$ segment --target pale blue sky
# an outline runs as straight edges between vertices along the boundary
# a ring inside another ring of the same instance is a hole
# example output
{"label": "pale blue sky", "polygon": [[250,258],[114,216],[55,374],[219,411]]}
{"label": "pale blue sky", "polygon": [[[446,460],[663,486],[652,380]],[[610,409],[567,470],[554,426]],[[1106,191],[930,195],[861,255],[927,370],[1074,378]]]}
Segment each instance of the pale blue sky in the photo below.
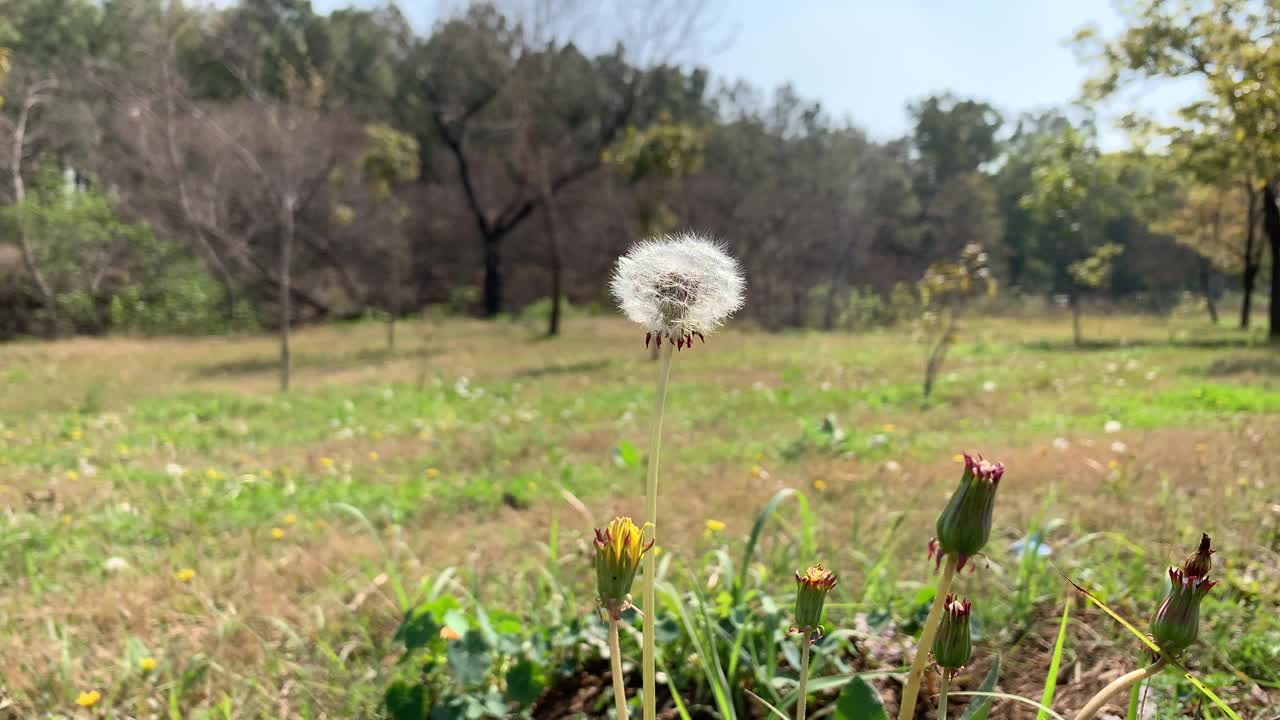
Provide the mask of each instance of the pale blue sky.
{"label": "pale blue sky", "polygon": [[[1080,26],[1096,22],[1108,35],[1121,28],[1121,21],[1110,0],[718,0],[715,28],[692,60],[709,67],[721,79],[741,77],[768,89],[789,81],[805,96],[820,99],[833,116],[846,117],[881,140],[908,132],[907,102],[943,90],[988,101],[1011,117],[1020,111],[1066,104],[1075,98],[1088,71],[1064,41]],[[1195,93],[1194,86],[1153,85],[1128,92],[1123,100],[1098,109],[1106,147],[1124,146],[1124,135],[1110,128],[1110,119],[1135,107],[1162,115]],[[403,0],[401,6],[422,30],[462,0]],[[608,45],[617,35],[616,29],[588,27],[581,31]],[[318,9],[328,9],[347,3],[343,0],[316,0]]]}

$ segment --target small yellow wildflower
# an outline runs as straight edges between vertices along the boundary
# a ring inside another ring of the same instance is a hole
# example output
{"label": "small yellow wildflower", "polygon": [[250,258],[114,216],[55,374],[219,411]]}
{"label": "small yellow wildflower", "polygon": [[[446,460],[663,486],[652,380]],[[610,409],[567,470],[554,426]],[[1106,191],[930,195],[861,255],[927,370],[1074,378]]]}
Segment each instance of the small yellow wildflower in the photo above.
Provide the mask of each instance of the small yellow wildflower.
{"label": "small yellow wildflower", "polygon": [[531,490],[531,491],[536,489],[537,488],[537,484],[533,481],[529,481],[527,484],[527,489]]}
{"label": "small yellow wildflower", "polygon": [[206,471],[206,475],[208,479],[212,481],[218,481],[221,477],[221,473],[215,469],[211,468]]}
{"label": "small yellow wildflower", "polygon": [[965,462],[964,454],[957,454],[953,455],[952,460],[956,463],[961,463]]}
{"label": "small yellow wildflower", "polygon": [[1248,478],[1242,476],[1237,479],[1237,484],[1242,487],[1247,486],[1249,482]]}
{"label": "small yellow wildflower", "polygon": [[825,489],[827,486],[824,480],[818,479],[813,481],[813,486],[815,489],[820,491]]}
{"label": "small yellow wildflower", "polygon": [[440,473],[438,469],[433,467],[431,467],[426,470],[427,477],[432,478],[438,477]]}
{"label": "small yellow wildflower", "polygon": [[331,457],[320,457],[320,462],[322,466],[327,469],[332,469],[334,466],[334,461]]}
{"label": "small yellow wildflower", "polygon": [[895,429],[895,425],[892,423],[886,423],[881,426],[884,433],[892,433]]}
{"label": "small yellow wildflower", "polygon": [[66,479],[69,481],[77,481],[79,478],[79,473],[74,470],[68,470],[65,474]]}
{"label": "small yellow wildflower", "polygon": [[295,513],[289,513],[285,515],[284,520],[285,524],[290,525],[294,525],[297,521],[297,517]]}
{"label": "small yellow wildflower", "polygon": [[751,475],[757,477],[761,475],[763,471],[762,467],[758,465],[753,465],[751,468]]}
{"label": "small yellow wildflower", "polygon": [[714,533],[719,532],[725,529],[725,523],[714,519],[708,519],[706,522],[706,527],[708,531]]}
{"label": "small yellow wildflower", "polygon": [[280,527],[273,527],[270,532],[272,538],[276,540],[282,540],[285,536],[285,531]]}
{"label": "small yellow wildflower", "polygon": [[178,570],[175,576],[178,581],[182,583],[187,583],[194,579],[196,573],[194,569],[190,568],[183,568]]}
{"label": "small yellow wildflower", "polygon": [[61,518],[62,522],[69,525],[72,521],[72,516],[69,514],[64,514]]}
{"label": "small yellow wildflower", "polygon": [[260,476],[264,479],[269,480],[273,478],[273,473],[271,469],[264,469],[260,472]]}
{"label": "small yellow wildflower", "polygon": [[380,457],[379,453],[376,451],[370,451],[368,454],[369,460],[373,462],[377,462]]}
{"label": "small yellow wildflower", "polygon": [[128,457],[130,453],[130,449],[127,445],[123,444],[119,444],[116,448],[116,452],[118,456],[124,457]]}
{"label": "small yellow wildflower", "polygon": [[81,439],[82,435],[82,431],[79,429],[74,429],[71,433],[71,440],[77,440]]}
{"label": "small yellow wildflower", "polygon": [[446,641],[452,641],[460,639],[461,635],[450,627],[446,626],[439,631],[439,636]]}
{"label": "small yellow wildflower", "polygon": [[1113,458],[1112,460],[1108,461],[1107,467],[1111,470],[1116,470],[1119,466],[1119,462]]}
{"label": "small yellow wildflower", "polygon": [[86,692],[81,690],[76,700],[76,704],[85,708],[90,708],[97,704],[101,699],[101,693],[96,690]]}
{"label": "small yellow wildflower", "polygon": [[157,661],[152,657],[142,657],[139,662],[139,668],[143,673],[148,673],[154,670],[157,666]]}

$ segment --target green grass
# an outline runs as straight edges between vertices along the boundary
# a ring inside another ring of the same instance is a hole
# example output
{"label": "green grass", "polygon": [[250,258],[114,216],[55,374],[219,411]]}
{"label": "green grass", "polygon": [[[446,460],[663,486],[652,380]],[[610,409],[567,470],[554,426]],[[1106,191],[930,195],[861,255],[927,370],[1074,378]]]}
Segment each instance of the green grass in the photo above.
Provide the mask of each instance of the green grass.
{"label": "green grass", "polygon": [[[439,637],[416,650],[430,661],[428,702],[482,715],[501,705],[517,715],[537,689],[539,718],[583,667],[597,676],[602,627],[591,612],[586,538],[615,512],[639,512],[654,368],[636,334],[619,321],[575,317],[564,338],[543,342],[525,325],[456,321],[404,325],[400,353],[381,352],[382,327],[374,324],[311,329],[299,335],[296,391],[276,394],[272,339],[85,340],[0,346],[0,575],[0,653],[8,666],[4,691],[24,714],[73,714],[80,690],[101,690],[100,711],[125,713],[150,704],[191,717],[367,716],[379,712],[388,686],[408,672],[395,631],[405,612],[426,602],[457,603],[430,616],[477,633],[472,657]],[[690,616],[668,615],[666,663],[687,712],[747,715],[743,681],[774,705],[784,700],[794,674],[786,640],[790,569],[820,559],[841,573],[828,622],[860,634],[834,634],[814,653],[816,672],[834,677],[895,667],[893,632],[912,632],[931,596],[923,546],[959,470],[950,458],[961,450],[982,451],[1009,464],[987,565],[962,581],[982,632],[974,689],[996,651],[1005,657],[1000,690],[1040,699],[1061,616],[1062,584],[1049,560],[1141,622],[1162,593],[1161,570],[1207,529],[1221,548],[1222,587],[1207,598],[1196,666],[1215,691],[1260,716],[1280,705],[1280,513],[1276,455],[1265,439],[1280,429],[1280,397],[1271,351],[1225,330],[1170,328],[1157,318],[1088,318],[1087,333],[1107,343],[1075,351],[1064,319],[970,321],[930,401],[919,394],[923,350],[904,329],[859,335],[727,333],[675,358],[662,483],[667,597],[682,600]],[[1061,664],[1140,660],[1138,649],[1101,614],[1080,610],[1059,650]],[[1190,684],[1163,675],[1154,682],[1162,712],[1194,703]],[[1051,698],[1061,713],[1074,708],[1091,687],[1072,687],[1066,671]],[[757,523],[761,508],[783,487],[800,491]],[[1014,542],[1049,548],[1049,557],[1013,551]],[[639,658],[634,633],[624,638],[624,653]],[[589,509],[586,518],[563,498],[567,492]],[[156,657],[156,671],[141,673],[140,657]],[[174,578],[180,567],[197,571],[190,583]]]}

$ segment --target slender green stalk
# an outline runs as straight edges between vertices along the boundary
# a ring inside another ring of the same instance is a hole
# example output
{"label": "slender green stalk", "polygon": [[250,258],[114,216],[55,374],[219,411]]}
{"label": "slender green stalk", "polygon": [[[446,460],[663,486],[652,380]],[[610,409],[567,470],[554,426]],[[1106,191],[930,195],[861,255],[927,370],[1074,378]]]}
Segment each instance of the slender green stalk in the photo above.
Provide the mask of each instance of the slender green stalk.
{"label": "slender green stalk", "polygon": [[[644,558],[642,674],[643,692],[643,720],[656,720],[656,689],[654,624],[656,615],[656,551],[650,550]],[[652,540],[657,541],[657,486],[662,423],[665,407],[670,368],[674,345],[671,341],[659,350],[659,372],[655,403],[655,414],[650,439],[650,456],[647,469],[645,522],[652,524]]]}
{"label": "slender green stalk", "polygon": [[610,615],[609,620],[609,636],[612,670],[613,686],[616,709],[616,720],[628,720],[629,716],[623,675],[618,626],[618,621]]}
{"label": "slender green stalk", "polygon": [[924,672],[941,617],[942,610],[956,571],[957,559],[954,554],[949,554],[946,559],[943,574],[940,581],[919,641],[917,649],[903,693],[898,720],[912,720]]}
{"label": "slender green stalk", "polygon": [[947,720],[947,714],[948,694],[951,675],[949,670],[944,669],[941,674],[937,715],[937,720]]}
{"label": "slender green stalk", "polygon": [[1163,670],[1168,662],[1162,658],[1152,665],[1135,670],[1120,677],[1115,680],[1098,693],[1074,716],[1074,720],[1091,720],[1097,713],[1112,697],[1130,686],[1156,674]]}
{"label": "slender green stalk", "polygon": [[802,645],[802,649],[797,702],[796,720],[805,720],[807,705],[807,683],[809,668],[810,642],[809,633],[804,632],[801,637]]}

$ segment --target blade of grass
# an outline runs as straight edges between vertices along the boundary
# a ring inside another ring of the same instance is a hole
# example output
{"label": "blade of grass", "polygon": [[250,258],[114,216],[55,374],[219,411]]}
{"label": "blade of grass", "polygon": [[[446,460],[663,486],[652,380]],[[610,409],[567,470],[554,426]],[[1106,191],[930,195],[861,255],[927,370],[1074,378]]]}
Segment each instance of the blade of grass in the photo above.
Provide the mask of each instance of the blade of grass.
{"label": "blade of grass", "polygon": [[[1045,682],[1044,690],[1041,700],[1041,704],[1046,707],[1051,706],[1055,694],[1057,681],[1060,670],[1062,654],[1064,649],[1071,605],[1073,596],[1068,594],[1064,601],[1064,606],[1060,624]],[[1049,716],[1042,710],[1037,713],[1037,720],[1045,720]]]}
{"label": "blade of grass", "polygon": [[978,691],[956,691],[949,693],[953,696],[965,696],[988,697],[995,699],[1004,699],[1019,702],[1039,709],[1055,720],[1066,720],[1063,716],[1031,699],[1020,696],[1007,693]]}
{"label": "blade of grass", "polygon": [[669,679],[668,686],[677,710],[681,720],[692,720],[692,719],[675,683],[670,682],[671,675],[665,663],[658,663],[661,670]]}
{"label": "blade of grass", "polygon": [[1126,720],[1138,720],[1138,716],[1143,685],[1143,683],[1139,683],[1134,685],[1131,689],[1130,699],[1126,716]]}
{"label": "blade of grass", "polygon": [[[739,605],[744,594],[748,571],[761,534],[767,522],[784,500],[792,495],[801,496],[798,492],[791,488],[783,488],[775,493],[757,516],[744,551],[743,559],[739,571],[738,579],[733,589],[733,605]],[[812,525],[806,509],[802,513],[805,524]],[[810,535],[812,528],[806,529],[802,528],[802,536]]]}
{"label": "blade of grass", "polygon": [[744,688],[744,692],[749,696],[754,699],[776,716],[784,720],[791,720],[791,718],[776,707],[752,691]]}
{"label": "blade of grass", "polygon": [[[990,697],[976,696],[963,711],[960,720],[985,720],[989,715],[994,699]],[[982,692],[993,692],[998,680],[1001,664],[1001,656],[997,655],[991,668],[988,672],[978,690]]]}

